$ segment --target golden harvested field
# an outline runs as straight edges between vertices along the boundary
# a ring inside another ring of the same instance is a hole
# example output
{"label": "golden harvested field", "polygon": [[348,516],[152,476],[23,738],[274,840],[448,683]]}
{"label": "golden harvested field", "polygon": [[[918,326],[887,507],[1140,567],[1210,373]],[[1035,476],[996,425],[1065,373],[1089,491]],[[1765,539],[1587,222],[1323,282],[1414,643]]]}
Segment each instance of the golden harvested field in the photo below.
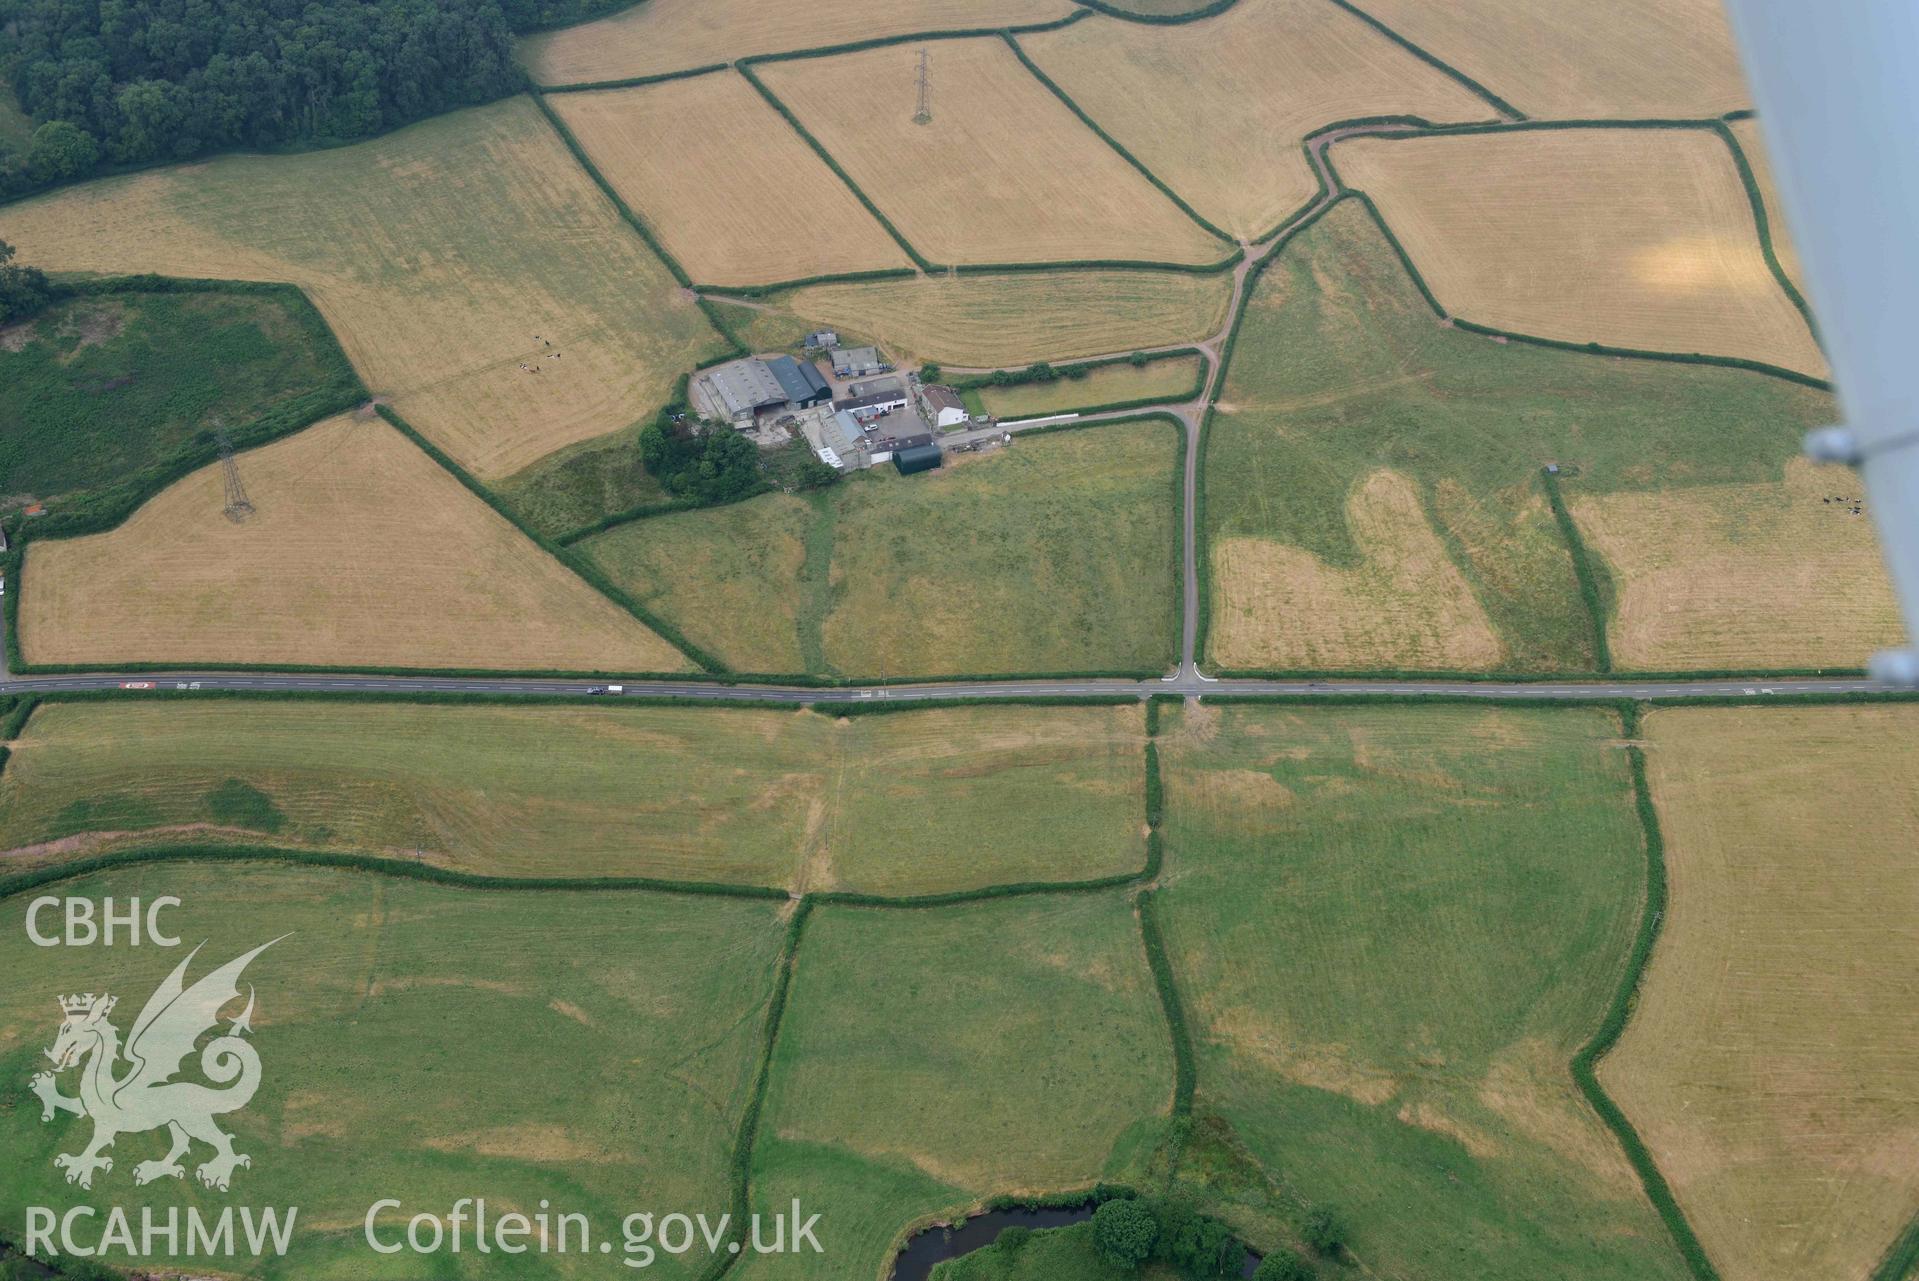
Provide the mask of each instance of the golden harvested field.
{"label": "golden harvested field", "polygon": [[952,29],[989,29],[1055,20],[1073,12],[1071,0],[876,0],[856,5],[820,5],[801,0],[648,0],[604,19],[526,38],[518,54],[536,82],[543,84],[585,83],[658,74],[755,56],[919,32]]}
{"label": "golden harvested field", "polygon": [[959,366],[990,367],[1111,354],[1194,341],[1212,335],[1224,327],[1233,292],[1230,272],[1203,274],[1123,270],[1034,272],[810,286],[780,296],[778,305],[809,321],[871,333],[894,354]]}
{"label": "golden harvested field", "polygon": [[27,557],[19,616],[25,659],[39,663],[196,662],[683,672],[691,666],[683,654],[535,545],[382,420],[342,416],[238,457],[238,466],[256,513],[239,525],[225,519],[222,468],[215,463],[163,490],[112,531],[76,539],[33,543]]}
{"label": "golden harvested field", "polygon": [[1155,397],[1161,404],[1190,398],[1203,367],[1200,356],[1156,360],[1138,367],[1123,362],[1095,368],[1078,378],[1062,377],[1051,382],[980,388],[976,394],[988,413],[1005,419],[1043,415],[1096,405],[1122,403]]}
{"label": "golden harvested field", "polygon": [[1775,253],[1787,275],[1803,292],[1804,286],[1800,263],[1785,218],[1773,180],[1770,158],[1759,123],[1751,118],[1728,123],[1755,175],[1767,214],[1771,236]]}
{"label": "golden harvested field", "polygon": [[14,870],[166,841],[236,841],[413,859],[467,873],[515,877],[645,876],[802,889],[920,894],[1020,881],[1079,879],[1134,872],[1144,865],[1144,717],[1138,706],[1057,708],[961,707],[836,719],[813,712],[613,705],[582,707],[210,700],[203,703],[48,703],[35,710],[0,781],[0,863]]}
{"label": "golden harvested field", "polygon": [[1404,37],[1472,77],[1522,111],[1537,118],[1658,117],[1704,118],[1751,106],[1721,0],[1613,0],[1600,11],[1577,0],[1364,0],[1360,7]]}
{"label": "golden harvested field", "polygon": [[1499,667],[1505,648],[1427,516],[1417,486],[1404,475],[1382,469],[1369,475],[1347,499],[1347,521],[1363,561],[1351,568],[1330,565],[1309,551],[1260,538],[1219,538],[1213,548],[1213,620],[1208,646],[1215,661],[1230,669],[1312,669],[1425,667],[1450,671]]}
{"label": "golden harvested field", "polygon": [[[743,285],[854,271],[911,266],[908,257],[848,189],[742,76],[727,72],[639,88],[555,95],[548,99],[610,183],[647,222],[694,280],[708,284]],[[766,185],[777,174],[777,194]]]}
{"label": "golden harvested field", "polygon": [[1601,1066],[1601,1079],[1645,1139],[1724,1281],[1774,1281],[1795,1276],[1864,1281],[1919,1204],[1919,1015],[1911,990],[1919,953],[1911,906],[1919,897],[1919,748],[1919,707],[1659,709],[1645,719],[1650,777],[1663,828],[1671,889],[1663,930],[1625,1036]]}
{"label": "golden harvested field", "polygon": [[1827,367],[1810,331],[1764,262],[1747,193],[1723,140],[1704,130],[1560,130],[1403,139],[1356,139],[1337,145],[1334,158],[1348,183],[1369,193],[1444,307],[1462,318],[1531,335],[1662,351],[1744,357],[1823,377]]}
{"label": "golden harvested field", "polygon": [[944,40],[929,46],[934,85],[932,121],[924,126],[913,122],[919,47],[901,44],[828,58],[764,64],[757,73],[921,253],[942,264],[1118,259],[1200,264],[1225,258],[1231,248],[1203,230],[1104,142],[1022,66],[1001,39]]}
{"label": "golden harvested field", "polygon": [[1898,643],[1904,631],[1869,513],[1851,515],[1851,505],[1824,500],[1861,495],[1857,474],[1849,469],[1792,459],[1781,482],[1680,487],[1581,496],[1575,479],[1568,486],[1572,512],[1586,542],[1603,556],[1613,575],[1616,602],[1608,633],[1613,656],[1621,666],[1659,670],[1833,666],[1856,667],[1876,648]]}
{"label": "golden harvested field", "polygon": [[1171,27],[1100,18],[1020,39],[1030,57],[1096,120],[1203,215],[1238,237],[1262,236],[1316,193],[1318,184],[1300,145],[1303,136],[1338,119],[1405,113],[1440,122],[1486,120],[1496,115],[1485,101],[1326,0],[1264,0],[1241,4],[1212,19]]}
{"label": "golden harvested field", "polygon": [[628,426],[665,402],[680,371],[722,350],[722,342],[654,255],[622,220],[529,100],[521,97],[484,108],[455,112],[360,145],[288,156],[238,156],[88,184],[0,210],[0,236],[44,269],[286,280],[306,288],[369,386],[468,469],[490,479],[508,475],[556,449]]}

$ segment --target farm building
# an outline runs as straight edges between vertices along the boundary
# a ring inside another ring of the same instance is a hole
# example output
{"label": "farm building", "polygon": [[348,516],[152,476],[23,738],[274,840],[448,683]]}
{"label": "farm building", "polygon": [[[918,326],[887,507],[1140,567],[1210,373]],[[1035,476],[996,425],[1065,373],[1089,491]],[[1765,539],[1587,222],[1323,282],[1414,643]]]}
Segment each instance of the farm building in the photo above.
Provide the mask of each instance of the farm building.
{"label": "farm building", "polygon": [[758,411],[785,404],[786,392],[765,362],[754,358],[744,358],[718,365],[697,375],[692,385],[697,397],[705,401],[705,408],[711,415],[736,424],[750,424]]}
{"label": "farm building", "polygon": [[839,343],[839,337],[836,331],[828,330],[822,330],[807,334],[803,341],[803,346],[814,349],[829,349],[837,347]]}
{"label": "farm building", "polygon": [[899,378],[881,378],[868,381],[851,382],[845,391],[848,398],[857,398],[886,393],[898,393],[904,390],[904,383]]}
{"label": "farm building", "polygon": [[835,348],[832,353],[834,375],[841,378],[866,377],[886,371],[891,367],[882,362],[877,348],[869,346],[849,349]]}
{"label": "farm building", "polygon": [[823,403],[831,398],[830,388],[813,363],[782,355],[765,363],[785,394],[789,408],[806,408]]}
{"label": "farm building", "polygon": [[803,408],[822,403],[830,397],[830,389],[814,365],[781,355],[770,360],[749,357],[727,362],[697,374],[692,385],[695,399],[705,414],[739,425],[750,425],[759,412],[790,407]]}
{"label": "farm building", "polygon": [[860,419],[867,419],[907,407],[908,400],[904,388],[894,391],[884,391],[834,401],[834,408],[839,411],[847,412]]}
{"label": "farm building", "polygon": [[942,464],[943,452],[930,434],[919,434],[901,439],[895,443],[892,453],[892,461],[902,476],[939,468]]}
{"label": "farm building", "polygon": [[958,394],[952,388],[941,385],[930,385],[923,388],[922,395],[924,415],[930,424],[941,430],[962,425],[969,421],[970,415]]}

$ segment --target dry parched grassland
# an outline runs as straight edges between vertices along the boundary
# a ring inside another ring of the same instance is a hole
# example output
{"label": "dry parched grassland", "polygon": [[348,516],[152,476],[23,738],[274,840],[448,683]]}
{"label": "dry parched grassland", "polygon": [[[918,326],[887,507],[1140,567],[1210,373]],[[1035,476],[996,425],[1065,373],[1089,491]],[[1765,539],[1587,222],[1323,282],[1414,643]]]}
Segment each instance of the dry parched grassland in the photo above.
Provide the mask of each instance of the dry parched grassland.
{"label": "dry parched grassland", "polygon": [[1484,101],[1344,11],[1322,0],[1264,0],[1237,5],[1215,18],[1171,28],[1099,18],[1020,39],[1030,56],[1099,123],[1207,218],[1240,238],[1263,235],[1317,192],[1317,181],[1299,145],[1305,135],[1335,120],[1373,115],[1411,114],[1438,122],[1490,120],[1494,113]]}
{"label": "dry parched grassland", "polygon": [[1725,1281],[1810,1277],[1863,1281],[1919,1205],[1919,1011],[1911,996],[1919,943],[1911,922],[1919,875],[1911,853],[1919,836],[1919,710],[1908,706],[1659,710],[1646,719],[1650,776],[1664,831],[1671,892],[1661,937],[1624,1038],[1601,1066],[1602,1082],[1632,1118]]}
{"label": "dry parched grassland", "polygon": [[1254,537],[1220,539],[1213,548],[1214,654],[1230,667],[1330,669],[1344,666],[1388,668],[1404,664],[1449,670],[1493,668],[1506,656],[1504,646],[1425,513],[1418,488],[1403,475],[1382,469],[1369,475],[1347,499],[1346,518],[1360,561],[1350,569],[1327,563],[1305,550]]}
{"label": "dry parched grassland", "polygon": [[[120,999],[112,1018],[122,1034],[188,948],[35,948],[24,929],[31,893],[0,902],[0,962],[10,979],[0,997],[0,1072],[20,1085],[0,1116],[0,1222],[20,1233],[26,1208],[122,1197],[151,1210],[158,1225],[189,1205],[213,1221],[226,1204],[300,1207],[290,1249],[264,1275],[321,1278],[422,1275],[416,1266],[383,1273],[361,1233],[368,1206],[385,1197],[405,1203],[378,1220],[382,1240],[404,1240],[409,1215],[485,1188],[490,1210],[587,1214],[596,1237],[614,1239],[639,1187],[668,1204],[717,1213],[726,1206],[731,1145],[761,1058],[764,1019],[784,926],[778,903],[636,894],[509,894],[461,890],[351,872],[271,867],[148,866],[63,884],[58,891],[99,901],[177,896],[170,920],[190,944],[206,939],[188,981],[279,935],[286,935],[249,964],[241,984],[256,994],[250,1042],[264,1064],[259,1091],[243,1109],[218,1117],[252,1165],[234,1172],[231,1194],[206,1193],[192,1173],[211,1151],[196,1142],[183,1177],[134,1185],[135,1166],[166,1154],[165,1130],[120,1134],[90,1194],[67,1184],[53,1156],[83,1148],[92,1123],[69,1115],[49,1125],[25,1088],[60,1026],[52,993],[106,991]],[[458,1274],[479,1281],[605,1277],[610,1267],[597,1251],[518,1256],[475,1252],[469,1224]],[[144,1261],[167,1274],[207,1275],[206,1250],[187,1256],[184,1212],[177,1256]],[[661,1255],[646,1275],[688,1281],[704,1257]],[[77,1093],[77,1070],[60,1076],[62,1093]]]}
{"label": "dry parched grassland", "polygon": [[112,531],[76,539],[35,542],[28,551],[19,619],[24,657],[34,663],[184,662],[648,671],[682,671],[691,666],[683,654],[534,544],[382,420],[339,417],[239,457],[238,465],[256,513],[239,525],[225,519],[222,468],[215,463],[163,490]]}
{"label": "dry parched grassland", "polygon": [[888,345],[889,351],[955,366],[990,367],[1122,353],[1141,348],[1177,345],[1210,336],[1224,327],[1233,292],[1230,273],[1195,274],[1136,270],[1038,272],[819,285],[780,295],[779,305],[812,322],[869,333]]}
{"label": "dry parched grassland", "polygon": [[932,122],[914,124],[918,46],[901,44],[828,58],[764,64],[757,72],[921,253],[939,263],[1038,262],[1081,259],[1123,259],[1200,264],[1218,261],[1232,250],[1199,226],[1106,144],[1024,68],[1003,41],[989,37],[929,45],[934,90]]}
{"label": "dry parched grassland", "polygon": [[1580,0],[1445,0],[1362,0],[1358,6],[1406,38],[1474,78],[1521,111],[1538,118],[1709,117],[1751,105],[1721,0],[1613,0],[1600,12]]}
{"label": "dry parched grassland", "polygon": [[1174,431],[1156,420],[1023,439],[1001,452],[951,457],[941,471],[903,479],[884,466],[807,499],[771,494],[746,503],[637,521],[579,544],[614,581],[736,670],[876,676],[1157,669],[1174,662],[1177,599]]}
{"label": "dry parched grassland", "polygon": [[1368,192],[1446,310],[1481,324],[1564,340],[1670,352],[1744,357],[1822,377],[1826,364],[1803,318],[1784,293],[1763,259],[1748,195],[1724,142],[1709,130],[1593,130],[1534,131],[1390,140],[1360,138],[1337,145],[1334,158],[1349,185]]}
{"label": "dry parched grassland", "polygon": [[1873,649],[1898,644],[1904,630],[1869,513],[1852,515],[1851,504],[1828,500],[1861,495],[1859,477],[1849,469],[1792,459],[1779,482],[1579,495],[1577,479],[1569,483],[1573,514],[1588,545],[1603,556],[1615,582],[1609,637],[1616,664],[1646,669],[1758,669],[1803,666],[1858,666]]}
{"label": "dry parched grassland", "polygon": [[1761,127],[1756,119],[1748,118],[1732,122],[1729,126],[1754,173],[1768,218],[1770,235],[1775,253],[1788,277],[1803,291],[1803,274],[1773,179],[1771,163]]}
{"label": "dry parched grassland", "polygon": [[1067,0],[882,0],[840,7],[816,5],[805,0],[648,0],[604,19],[530,37],[522,42],[518,58],[540,84],[584,83],[660,74],[749,57],[941,29],[997,29],[1004,26],[1051,21],[1069,15],[1075,6]]}
{"label": "dry parched grassland", "polygon": [[291,281],[307,289],[369,386],[467,468],[487,478],[505,477],[558,448],[631,425],[668,399],[677,375],[724,345],[653,254],[622,220],[529,100],[521,98],[441,117],[363,144],[299,155],[234,157],[84,185],[0,210],[0,235],[41,268]]}
{"label": "dry parched grassland", "polygon": [[911,1225],[998,1194],[1055,1192],[1098,1182],[1130,1130],[1167,1109],[1174,1074],[1168,1033],[1127,896],[1118,892],[1000,900],[913,912],[826,907],[809,920],[770,1071],[751,1172],[754,1208],[769,1218],[795,1198],[821,1210],[834,1239],[824,1255],[743,1257],[734,1274],[748,1281],[866,1278],[886,1275],[893,1244]]}
{"label": "dry parched grassland", "polygon": [[1213,1185],[1260,1241],[1283,1240],[1313,1204],[1337,1205],[1368,1275],[1441,1281],[1676,1280],[1688,1274],[1616,1141],[1574,1087],[1568,1060],[1597,1024],[1621,978],[1644,899],[1646,867],[1616,715],[1601,711],[1415,707],[1309,708],[1185,705],[1163,713],[1159,743],[1167,802],[1165,887],[1158,911],[1196,1042],[1198,1112],[1231,1122],[1257,1182],[1273,1189],[1265,1205],[1236,1201],[1234,1185]]}
{"label": "dry parched grassland", "polygon": [[659,235],[666,248],[695,280],[710,284],[741,285],[856,271],[911,266],[905,254],[809,147],[740,75],[721,73],[645,87],[553,96],[549,100],[607,179]]}
{"label": "dry parched grassland", "polygon": [[199,705],[52,703],[37,709],[0,780],[0,868],[47,865],[106,850],[176,842],[249,842],[421,860],[468,874],[541,877],[638,877],[913,895],[1020,881],[1073,880],[1133,872],[1143,865],[1143,715],[1137,707],[968,707],[836,720],[810,711],[217,701]]}

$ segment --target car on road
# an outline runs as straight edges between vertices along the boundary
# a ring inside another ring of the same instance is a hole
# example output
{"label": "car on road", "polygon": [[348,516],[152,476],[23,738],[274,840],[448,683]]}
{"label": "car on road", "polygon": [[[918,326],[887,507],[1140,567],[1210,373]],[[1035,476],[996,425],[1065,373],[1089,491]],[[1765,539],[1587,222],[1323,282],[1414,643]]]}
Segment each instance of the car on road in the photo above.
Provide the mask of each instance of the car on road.
{"label": "car on road", "polygon": [[591,687],[587,691],[589,695],[614,695],[623,694],[625,688],[621,685],[599,685]]}
{"label": "car on road", "polygon": [[129,681],[121,683],[120,688],[127,690],[150,690],[155,688],[154,682],[148,681]]}

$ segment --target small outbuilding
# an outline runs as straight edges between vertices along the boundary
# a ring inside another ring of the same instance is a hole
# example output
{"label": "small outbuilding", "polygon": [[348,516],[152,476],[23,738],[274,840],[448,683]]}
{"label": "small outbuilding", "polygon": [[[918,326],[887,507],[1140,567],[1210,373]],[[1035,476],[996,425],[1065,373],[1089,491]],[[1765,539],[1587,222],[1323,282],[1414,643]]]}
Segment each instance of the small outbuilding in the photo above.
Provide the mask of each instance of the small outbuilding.
{"label": "small outbuilding", "polygon": [[821,330],[808,334],[803,340],[803,345],[808,348],[817,349],[829,349],[837,347],[839,342],[839,337],[836,331],[828,330]]}
{"label": "small outbuilding", "polygon": [[943,452],[930,434],[918,434],[903,438],[894,443],[891,459],[902,476],[939,468],[942,464]]}
{"label": "small outbuilding", "polygon": [[841,378],[867,377],[887,371],[891,368],[882,361],[877,348],[868,346],[856,348],[835,348],[832,353],[834,375]]}
{"label": "small outbuilding", "polygon": [[936,443],[897,449],[893,452],[893,462],[901,476],[940,468],[944,454]]}

